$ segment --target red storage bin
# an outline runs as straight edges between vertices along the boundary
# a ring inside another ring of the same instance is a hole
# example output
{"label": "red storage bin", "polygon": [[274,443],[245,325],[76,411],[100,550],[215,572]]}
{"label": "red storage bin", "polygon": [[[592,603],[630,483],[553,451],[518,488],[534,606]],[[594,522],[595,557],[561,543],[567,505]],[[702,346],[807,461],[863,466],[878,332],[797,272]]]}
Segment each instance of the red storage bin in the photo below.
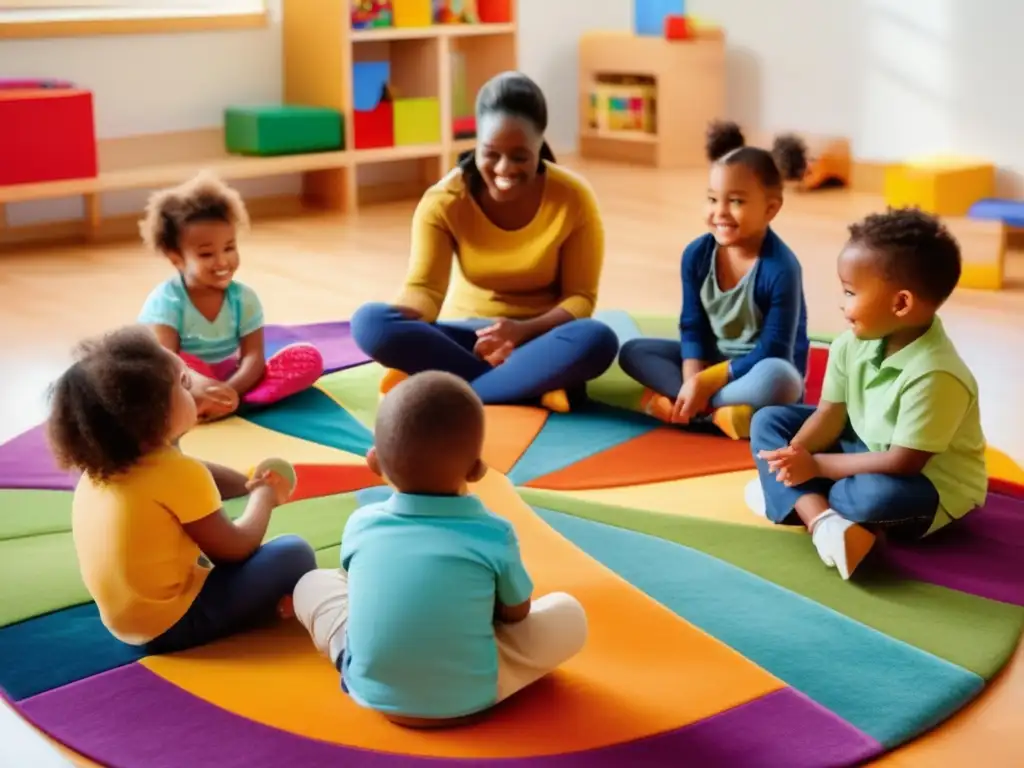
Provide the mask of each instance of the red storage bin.
{"label": "red storage bin", "polygon": [[394,106],[392,102],[381,99],[376,108],[370,111],[354,111],[354,143],[356,149],[364,149],[390,147],[395,146]]}
{"label": "red storage bin", "polygon": [[481,23],[510,23],[512,18],[511,0],[477,0],[477,12]]}
{"label": "red storage bin", "polygon": [[92,93],[78,89],[0,89],[0,186],[95,177],[98,170]]}

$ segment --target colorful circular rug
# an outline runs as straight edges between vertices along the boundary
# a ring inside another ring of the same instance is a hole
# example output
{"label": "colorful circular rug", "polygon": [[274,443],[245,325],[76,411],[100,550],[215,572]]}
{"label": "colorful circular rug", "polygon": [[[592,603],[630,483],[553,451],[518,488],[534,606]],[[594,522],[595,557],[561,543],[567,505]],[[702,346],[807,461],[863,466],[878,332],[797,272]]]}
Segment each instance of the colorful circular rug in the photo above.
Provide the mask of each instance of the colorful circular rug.
{"label": "colorful circular rug", "polygon": [[[754,474],[748,444],[667,428],[632,411],[640,391],[615,368],[590,388],[597,404],[565,416],[527,407],[488,407],[487,476],[475,489],[493,510],[515,522],[538,593],[559,589],[578,595],[588,610],[592,634],[584,651],[557,673],[506,703],[480,725],[441,733],[403,730],[354,705],[341,691],[337,675],[294,621],[173,656],[144,657],[106,634],[78,576],[69,524],[72,478],[54,469],[39,428],[0,447],[0,688],[23,716],[60,743],[100,764],[126,768],[333,766],[384,768],[441,764],[551,768],[698,766],[817,768],[858,764],[884,753],[936,725],[977,696],[1013,653],[1024,622],[1024,570],[1019,567],[1024,528],[1023,472],[1001,453],[990,453],[993,482],[988,504],[960,525],[915,547],[881,547],[848,584],[823,566],[799,529],[774,527],[745,510],[743,488]],[[361,463],[370,442],[381,368],[360,358],[341,323],[267,330],[271,350],[297,338],[320,344],[331,370],[314,389],[265,411],[197,429],[182,442],[186,453],[246,470],[268,455],[288,456],[298,467],[297,499],[274,514],[269,535],[298,533],[315,545],[322,566],[338,565],[340,533],[351,511],[387,491]],[[601,313],[624,339],[641,334],[673,336],[674,321]],[[813,394],[828,347],[818,346],[808,390]]]}

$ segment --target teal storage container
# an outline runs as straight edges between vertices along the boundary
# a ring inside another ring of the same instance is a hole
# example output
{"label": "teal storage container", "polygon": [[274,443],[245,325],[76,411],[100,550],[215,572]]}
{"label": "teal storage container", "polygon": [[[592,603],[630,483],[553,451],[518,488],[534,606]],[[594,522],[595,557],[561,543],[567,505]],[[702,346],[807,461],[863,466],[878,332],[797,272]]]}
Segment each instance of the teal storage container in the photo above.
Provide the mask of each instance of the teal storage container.
{"label": "teal storage container", "polygon": [[327,108],[293,105],[266,105],[262,106],[228,107],[225,112],[225,143],[228,152],[234,154],[263,156],[284,155],[337,150],[344,149],[344,127],[342,113]]}

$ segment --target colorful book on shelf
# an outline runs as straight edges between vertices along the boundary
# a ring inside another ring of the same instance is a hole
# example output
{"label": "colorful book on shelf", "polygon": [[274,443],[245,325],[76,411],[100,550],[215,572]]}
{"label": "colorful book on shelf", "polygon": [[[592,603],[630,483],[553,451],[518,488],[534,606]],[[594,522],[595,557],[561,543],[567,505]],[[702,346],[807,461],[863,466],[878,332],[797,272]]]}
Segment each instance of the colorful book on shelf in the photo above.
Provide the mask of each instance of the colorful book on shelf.
{"label": "colorful book on shelf", "polygon": [[364,29],[387,28],[393,26],[393,13],[392,0],[352,0],[351,11],[351,23],[352,29]]}

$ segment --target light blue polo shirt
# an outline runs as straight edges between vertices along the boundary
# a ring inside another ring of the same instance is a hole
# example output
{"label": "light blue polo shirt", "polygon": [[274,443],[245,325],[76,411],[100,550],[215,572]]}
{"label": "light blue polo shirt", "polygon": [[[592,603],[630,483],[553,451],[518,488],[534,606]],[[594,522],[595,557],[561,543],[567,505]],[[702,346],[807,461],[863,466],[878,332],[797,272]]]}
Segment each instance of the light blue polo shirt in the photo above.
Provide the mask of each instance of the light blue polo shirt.
{"label": "light blue polo shirt", "polygon": [[180,340],[180,351],[212,364],[228,359],[237,353],[241,339],[264,326],[264,315],[261,303],[255,292],[244,284],[232,282],[225,292],[225,299],[217,317],[211,322],[198,311],[190,299],[183,279],[180,273],[156,286],[146,299],[138,318],[140,324],[163,325],[176,329]]}
{"label": "light blue polo shirt", "polygon": [[506,605],[519,605],[531,597],[533,584],[521,560],[517,538],[512,524],[490,512],[476,496],[430,496],[395,493],[388,501],[359,508],[348,520],[342,538],[341,565],[348,572],[349,610],[342,674],[348,693],[360,704],[384,713],[425,718],[453,718],[484,710],[496,703],[498,656],[493,624],[496,600]]}

